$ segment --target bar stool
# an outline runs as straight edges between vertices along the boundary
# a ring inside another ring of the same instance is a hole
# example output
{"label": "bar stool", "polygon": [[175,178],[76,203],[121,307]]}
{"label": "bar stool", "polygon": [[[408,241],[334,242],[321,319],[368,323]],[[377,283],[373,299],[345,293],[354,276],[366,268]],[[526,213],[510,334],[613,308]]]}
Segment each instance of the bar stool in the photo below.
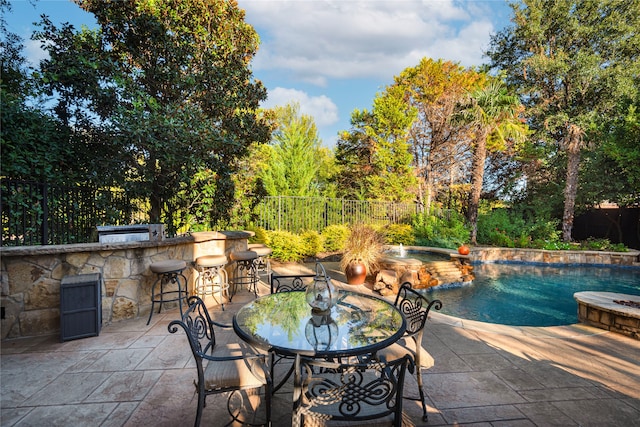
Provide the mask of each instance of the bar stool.
{"label": "bar stool", "polygon": [[266,274],[267,278],[267,282],[270,283],[271,267],[269,257],[272,253],[272,249],[265,245],[261,243],[253,243],[248,245],[248,250],[256,252],[258,256],[256,260],[255,260],[257,271]]}
{"label": "bar stool", "polygon": [[235,251],[230,253],[230,259],[236,263],[233,272],[233,277],[232,281],[233,287],[231,297],[237,293],[239,287],[246,286],[247,290],[252,291],[257,297],[257,284],[258,280],[257,265],[255,261],[258,257],[257,253],[251,250],[245,251]]}
{"label": "bar stool", "polygon": [[[147,325],[149,324],[152,316],[155,303],[160,303],[158,313],[160,313],[163,303],[178,301],[181,317],[183,313],[182,308],[182,302],[186,302],[187,296],[187,280],[182,272],[186,267],[186,262],[181,260],[165,260],[152,263],[149,270],[158,275],[158,277],[152,286],[151,295],[151,302],[152,304]],[[176,284],[178,289],[172,289],[166,290],[165,285]],[[159,283],[160,288],[158,293],[156,289]]]}
{"label": "bar stool", "polygon": [[[208,255],[198,257],[195,262],[195,267],[198,273],[195,284],[195,293],[202,298],[207,295],[211,295],[222,307],[224,311],[224,293],[229,299],[229,285],[227,272],[224,268],[228,261],[226,255]],[[217,292],[220,296],[220,301],[215,297]]]}

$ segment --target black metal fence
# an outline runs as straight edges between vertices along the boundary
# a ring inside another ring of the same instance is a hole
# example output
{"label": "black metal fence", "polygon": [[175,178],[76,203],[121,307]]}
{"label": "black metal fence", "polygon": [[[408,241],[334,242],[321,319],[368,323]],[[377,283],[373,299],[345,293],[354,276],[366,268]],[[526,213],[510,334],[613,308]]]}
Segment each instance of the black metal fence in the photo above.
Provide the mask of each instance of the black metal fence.
{"label": "black metal fence", "polygon": [[[73,186],[62,186],[26,181],[2,179],[0,183],[0,205],[2,225],[2,246],[48,245],[98,242],[97,225],[124,225],[148,223],[148,202],[129,198],[123,190]],[[283,196],[272,196],[264,199],[256,208],[258,220],[256,225],[267,230],[287,230],[295,233],[305,230],[321,231],[329,225],[363,222],[376,225],[382,225],[405,222],[417,211],[417,204],[403,203]],[[167,234],[172,236],[173,224],[164,224]]]}
{"label": "black metal fence", "polygon": [[2,230],[1,245],[7,246],[50,245],[95,242],[97,238],[96,226],[105,224],[116,225],[130,224],[136,222],[145,222],[138,203],[129,199],[123,191],[76,186],[63,186],[16,180],[2,179],[0,183],[0,203]]}
{"label": "black metal fence", "polygon": [[364,222],[374,225],[382,225],[406,222],[412,215],[417,213],[418,205],[414,203],[401,203],[377,201],[363,201],[314,197],[276,196],[268,196],[256,208],[258,216],[257,226],[270,230],[284,230],[297,233],[303,230],[312,230],[320,232],[329,225],[342,224],[353,224],[359,222]]}

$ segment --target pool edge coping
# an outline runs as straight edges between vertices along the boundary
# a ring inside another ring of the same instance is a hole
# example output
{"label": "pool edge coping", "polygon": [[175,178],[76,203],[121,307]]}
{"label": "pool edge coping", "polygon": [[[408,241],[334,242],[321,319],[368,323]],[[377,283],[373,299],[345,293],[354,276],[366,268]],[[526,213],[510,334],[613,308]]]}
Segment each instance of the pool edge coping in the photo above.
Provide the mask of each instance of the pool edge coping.
{"label": "pool edge coping", "polygon": [[499,324],[459,318],[442,313],[434,312],[430,312],[429,318],[432,322],[472,331],[491,333],[509,336],[517,336],[556,339],[562,339],[579,337],[584,336],[592,336],[605,334],[611,332],[606,330],[601,329],[581,323],[577,323],[565,325],[545,326],[519,326]]}

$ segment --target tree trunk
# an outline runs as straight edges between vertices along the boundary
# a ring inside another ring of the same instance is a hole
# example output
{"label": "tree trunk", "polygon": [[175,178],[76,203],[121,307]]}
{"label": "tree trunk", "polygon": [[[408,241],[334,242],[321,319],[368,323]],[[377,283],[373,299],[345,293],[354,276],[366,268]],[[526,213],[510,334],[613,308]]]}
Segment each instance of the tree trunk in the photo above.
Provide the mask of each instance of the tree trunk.
{"label": "tree trunk", "polygon": [[568,144],[566,145],[567,161],[567,166],[566,181],[564,193],[564,210],[562,224],[562,237],[564,242],[571,242],[575,208],[575,202],[577,194],[579,173],[580,158],[582,141],[582,130],[577,126],[570,124],[568,134]]}
{"label": "tree trunk", "polygon": [[478,208],[482,189],[485,163],[487,153],[486,152],[486,132],[483,131],[478,133],[476,141],[476,146],[473,153],[471,190],[469,199],[468,218],[467,218],[471,228],[471,233],[470,237],[471,243],[475,245],[477,242],[477,230]]}

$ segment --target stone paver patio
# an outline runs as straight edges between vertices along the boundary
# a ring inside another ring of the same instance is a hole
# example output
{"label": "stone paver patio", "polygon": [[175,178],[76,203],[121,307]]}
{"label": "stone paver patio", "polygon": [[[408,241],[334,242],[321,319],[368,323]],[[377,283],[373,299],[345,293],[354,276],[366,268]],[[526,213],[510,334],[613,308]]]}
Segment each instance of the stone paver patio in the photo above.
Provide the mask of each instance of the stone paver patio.
{"label": "stone paver patio", "polygon": [[[423,371],[429,407],[429,423],[422,423],[419,402],[404,400],[405,425],[544,426],[640,426],[640,342],[624,336],[581,325],[542,328],[501,326],[461,320],[434,312],[427,325],[423,345],[435,357],[435,367]],[[145,317],[104,326],[99,336],[61,343],[56,335],[3,341],[1,345],[0,372],[0,424],[4,426],[183,426],[193,424],[197,399],[194,386],[195,366],[183,334],[168,334],[167,324],[180,315],[176,309],[153,317],[148,327]],[[227,395],[209,396],[203,417],[203,425],[222,425],[230,419],[226,407]],[[273,398],[273,426],[290,426],[291,386],[285,386]],[[234,312],[253,295],[241,293],[222,311],[218,305],[211,305],[210,312],[215,319],[230,324]],[[325,264],[330,275],[339,281],[344,279],[336,266]],[[238,395],[238,399],[245,398],[245,407],[259,404],[259,397]],[[406,395],[416,391],[415,378],[408,375]],[[365,286],[351,287],[363,292],[372,292]],[[260,285],[261,294],[269,291],[266,285]],[[263,413],[260,407],[256,415],[259,420]]]}

